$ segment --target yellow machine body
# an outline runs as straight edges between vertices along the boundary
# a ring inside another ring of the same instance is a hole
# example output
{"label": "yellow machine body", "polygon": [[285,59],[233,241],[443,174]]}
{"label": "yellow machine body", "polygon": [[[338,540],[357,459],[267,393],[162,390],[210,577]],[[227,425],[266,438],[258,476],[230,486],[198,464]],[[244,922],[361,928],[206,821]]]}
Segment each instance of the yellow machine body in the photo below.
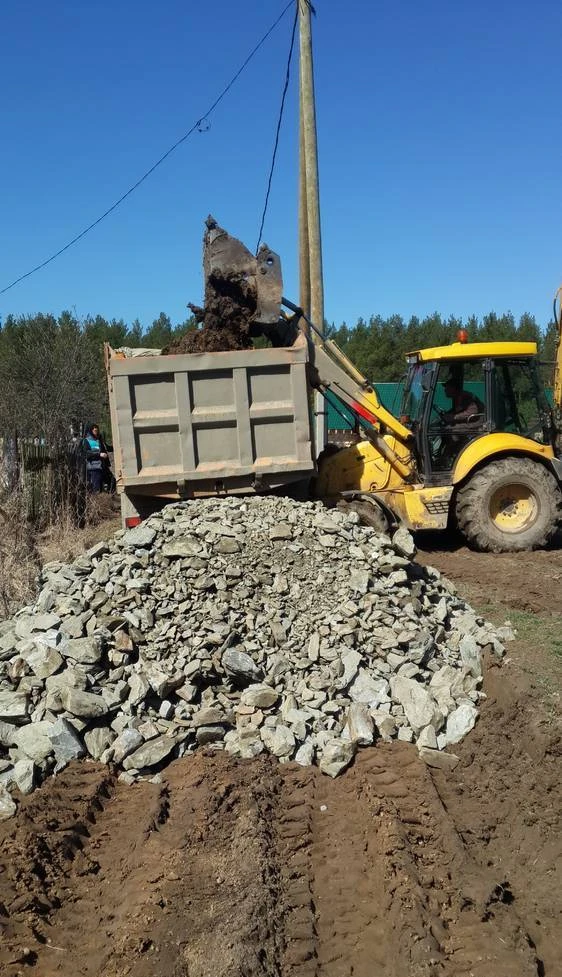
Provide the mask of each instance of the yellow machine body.
{"label": "yellow machine body", "polygon": [[[411,445],[403,436],[404,426],[402,420],[394,419],[394,433],[382,433],[378,440],[363,440],[324,458],[321,463],[316,485],[317,497],[328,499],[370,495],[395,516],[396,520],[412,529],[445,529],[449,521],[455,490],[485,463],[508,456],[526,457],[547,465],[556,457],[552,446],[513,433],[493,432],[477,437],[462,450],[456,461],[448,483],[435,486],[425,484],[416,470],[414,454]],[[449,346],[419,350],[408,354],[408,363],[449,362],[500,358],[535,359],[537,355],[536,343],[506,342],[467,344],[456,343]],[[388,429],[386,415],[380,426],[381,433]]]}

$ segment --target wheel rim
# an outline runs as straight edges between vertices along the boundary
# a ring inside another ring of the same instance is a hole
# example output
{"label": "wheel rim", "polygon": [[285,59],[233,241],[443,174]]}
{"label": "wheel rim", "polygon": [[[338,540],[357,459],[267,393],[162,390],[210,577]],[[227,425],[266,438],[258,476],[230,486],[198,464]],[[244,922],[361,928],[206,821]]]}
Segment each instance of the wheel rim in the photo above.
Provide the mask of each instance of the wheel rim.
{"label": "wheel rim", "polygon": [[491,495],[489,507],[490,517],[495,527],[501,532],[517,534],[524,531],[534,524],[538,516],[539,508],[536,495],[529,486],[518,483],[503,485]]}

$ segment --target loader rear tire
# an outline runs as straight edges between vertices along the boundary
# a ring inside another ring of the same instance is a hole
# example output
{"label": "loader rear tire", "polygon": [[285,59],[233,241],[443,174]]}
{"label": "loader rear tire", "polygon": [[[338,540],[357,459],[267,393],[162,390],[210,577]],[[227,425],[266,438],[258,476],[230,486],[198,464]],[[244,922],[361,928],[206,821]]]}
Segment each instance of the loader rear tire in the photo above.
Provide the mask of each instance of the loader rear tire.
{"label": "loader rear tire", "polygon": [[545,546],[556,531],[562,520],[562,492],[554,476],[544,467],[528,458],[511,457],[492,462],[474,474],[458,492],[455,509],[458,526],[470,544],[479,550],[498,553],[531,550]]}

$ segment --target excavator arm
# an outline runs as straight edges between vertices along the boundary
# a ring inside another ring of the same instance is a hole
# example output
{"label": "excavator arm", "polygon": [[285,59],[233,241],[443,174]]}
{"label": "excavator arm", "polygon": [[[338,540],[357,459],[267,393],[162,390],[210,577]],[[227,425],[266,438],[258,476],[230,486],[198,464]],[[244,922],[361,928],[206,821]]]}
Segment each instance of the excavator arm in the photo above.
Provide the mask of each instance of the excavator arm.
{"label": "excavator arm", "polygon": [[302,310],[283,297],[282,304],[308,325],[307,337],[309,348],[309,380],[312,387],[324,394],[333,393],[353,415],[366,432],[367,439],[373,443],[377,450],[406,482],[415,479],[415,465],[400,458],[383,436],[383,430],[393,435],[402,444],[408,446],[413,442],[413,433],[382,405],[374,389],[332,339],[327,341]]}

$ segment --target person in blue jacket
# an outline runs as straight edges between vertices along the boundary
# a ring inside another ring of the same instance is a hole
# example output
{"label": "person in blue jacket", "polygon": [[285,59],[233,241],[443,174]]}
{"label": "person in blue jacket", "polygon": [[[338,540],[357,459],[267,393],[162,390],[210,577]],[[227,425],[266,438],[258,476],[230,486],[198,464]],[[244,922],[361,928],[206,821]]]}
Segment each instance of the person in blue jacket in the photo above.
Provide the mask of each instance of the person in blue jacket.
{"label": "person in blue jacket", "polygon": [[108,448],[102,438],[97,423],[87,425],[83,441],[86,463],[86,471],[88,488],[91,492],[100,493],[106,485],[109,491],[114,491],[115,480],[111,471]]}

